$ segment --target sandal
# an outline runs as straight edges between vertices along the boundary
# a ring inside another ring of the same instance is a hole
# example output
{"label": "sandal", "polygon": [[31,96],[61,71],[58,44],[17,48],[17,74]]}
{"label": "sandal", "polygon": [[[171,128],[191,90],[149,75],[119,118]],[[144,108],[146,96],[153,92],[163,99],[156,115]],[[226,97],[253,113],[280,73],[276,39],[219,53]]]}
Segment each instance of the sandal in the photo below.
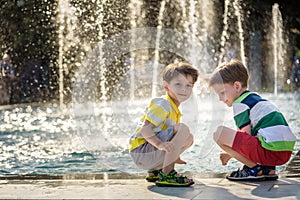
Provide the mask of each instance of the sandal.
{"label": "sandal", "polygon": [[148,175],[146,176],[146,180],[149,182],[155,182],[159,180],[158,174],[160,170],[148,170]]}
{"label": "sandal", "polygon": [[162,187],[186,187],[191,185],[195,183],[194,182],[193,179],[190,179],[185,176],[182,175],[177,173],[175,170],[173,170],[167,174],[165,174],[160,170],[158,174],[159,177],[159,181],[156,182],[156,185]]}
{"label": "sandal", "polygon": [[234,171],[229,175],[225,177],[229,180],[235,181],[250,180],[265,180],[265,175],[257,175],[258,172],[262,170],[263,170],[263,166],[259,165],[254,166],[256,167],[250,168],[248,166],[244,165],[242,169],[238,169],[237,171]]}
{"label": "sandal", "polygon": [[276,180],[278,179],[278,175],[276,174],[271,174],[271,175],[269,174],[271,170],[276,170],[276,167],[274,166],[262,166],[263,168],[263,174],[265,178],[265,180]]}

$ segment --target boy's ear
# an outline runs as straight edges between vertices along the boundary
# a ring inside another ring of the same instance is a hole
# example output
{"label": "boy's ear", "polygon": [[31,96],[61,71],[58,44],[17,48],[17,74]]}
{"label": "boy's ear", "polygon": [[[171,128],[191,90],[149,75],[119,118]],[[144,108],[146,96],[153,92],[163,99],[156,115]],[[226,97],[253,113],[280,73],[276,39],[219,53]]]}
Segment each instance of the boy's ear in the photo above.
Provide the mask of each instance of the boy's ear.
{"label": "boy's ear", "polygon": [[234,82],[234,87],[236,90],[240,90],[242,87],[242,86],[241,82],[237,81]]}
{"label": "boy's ear", "polygon": [[163,81],[163,87],[165,91],[166,91],[170,90],[168,88],[168,83],[165,81]]}

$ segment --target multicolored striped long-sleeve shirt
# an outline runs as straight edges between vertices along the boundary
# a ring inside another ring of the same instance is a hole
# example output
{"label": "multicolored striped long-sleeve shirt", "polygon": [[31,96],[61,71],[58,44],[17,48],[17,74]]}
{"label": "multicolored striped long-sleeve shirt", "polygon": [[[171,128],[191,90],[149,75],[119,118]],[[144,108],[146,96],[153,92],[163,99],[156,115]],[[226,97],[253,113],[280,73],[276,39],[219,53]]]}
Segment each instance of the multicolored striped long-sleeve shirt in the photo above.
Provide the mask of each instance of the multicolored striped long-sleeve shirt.
{"label": "multicolored striped long-sleeve shirt", "polygon": [[249,91],[245,91],[233,104],[234,119],[237,126],[240,129],[248,125],[251,125],[251,134],[257,137],[261,143],[264,148],[269,150],[276,151],[293,151],[294,146],[296,141],[296,136],[292,132],[288,124],[283,115],[276,106],[271,103],[271,102],[261,98],[258,94]]}

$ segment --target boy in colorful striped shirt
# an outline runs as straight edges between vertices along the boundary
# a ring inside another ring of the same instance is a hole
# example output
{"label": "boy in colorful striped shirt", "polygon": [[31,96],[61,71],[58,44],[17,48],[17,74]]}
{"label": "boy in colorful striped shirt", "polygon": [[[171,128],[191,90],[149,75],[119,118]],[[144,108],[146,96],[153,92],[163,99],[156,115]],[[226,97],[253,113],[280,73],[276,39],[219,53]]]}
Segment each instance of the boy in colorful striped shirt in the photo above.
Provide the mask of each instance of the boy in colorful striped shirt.
{"label": "boy in colorful striped shirt", "polygon": [[198,70],[187,63],[181,62],[179,63],[171,64],[166,67],[163,73],[163,85],[166,95],[158,98],[153,98],[146,109],[139,123],[134,135],[130,139],[130,154],[133,160],[138,167],[153,172],[147,180],[157,181],[153,177],[158,175],[158,180],[155,185],[162,186],[188,186],[194,183],[193,180],[179,174],[174,170],[175,164],[185,164],[186,162],[180,159],[180,155],[193,144],[193,137],[186,125],[180,122],[181,113],[178,108],[180,104],[186,100],[191,96],[193,87],[198,77]]}
{"label": "boy in colorful striped shirt", "polygon": [[220,153],[221,164],[226,165],[229,159],[233,157],[245,165],[241,168],[226,176],[230,180],[276,180],[278,177],[275,170],[275,166],[282,165],[289,161],[291,155],[295,144],[296,138],[289,127],[284,117],[277,107],[268,101],[261,98],[258,94],[247,90],[249,77],[247,68],[238,60],[231,60],[230,62],[226,62],[217,67],[210,79],[209,85],[212,87],[219,97],[220,101],[222,101],[228,106],[233,108],[234,118],[238,131],[233,130],[227,127],[219,126],[214,134],[214,141],[225,151]]}

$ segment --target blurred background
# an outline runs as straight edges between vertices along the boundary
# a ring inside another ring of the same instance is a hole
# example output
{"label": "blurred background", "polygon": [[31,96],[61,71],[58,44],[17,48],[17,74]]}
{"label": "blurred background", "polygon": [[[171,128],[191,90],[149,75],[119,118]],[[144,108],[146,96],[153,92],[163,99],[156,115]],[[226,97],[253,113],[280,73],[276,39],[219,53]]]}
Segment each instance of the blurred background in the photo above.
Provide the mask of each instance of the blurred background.
{"label": "blurred background", "polygon": [[[274,88],[274,36],[274,31],[279,30],[279,35],[281,42],[277,48],[281,50],[277,54],[278,60],[276,91],[292,91],[290,76],[292,70],[295,47],[300,45],[300,2],[296,0],[268,0],[262,1],[256,0],[238,1],[216,0],[208,1],[200,0],[186,1],[182,2],[178,0],[151,0],[147,1],[137,0],[107,0],[103,1],[95,0],[91,1],[83,0],[39,0],[2,0],[0,8],[0,55],[9,54],[15,69],[16,79],[11,87],[11,95],[10,104],[34,102],[41,102],[56,101],[63,96],[64,103],[70,102],[72,97],[72,83],[75,74],[90,50],[94,48],[101,42],[115,35],[134,28],[151,27],[158,27],[171,29],[178,32],[189,32],[202,43],[206,51],[202,53],[205,58],[205,67],[199,66],[199,68],[205,68],[205,73],[209,73],[230,53],[228,48],[232,48],[231,54],[244,61],[255,78],[249,86],[260,91],[273,92]],[[133,60],[138,63],[154,60],[155,54],[155,49],[148,48],[135,51],[128,60],[128,54],[115,59],[103,74],[105,78],[106,96],[110,96],[114,86],[118,83],[119,78],[129,70]],[[158,50],[159,64],[163,66],[173,60],[186,60],[179,56],[163,50]],[[151,88],[146,88],[144,93],[151,93]],[[98,96],[102,95],[100,90]],[[274,4],[277,10],[274,10]]]}
{"label": "blurred background", "polygon": [[[0,145],[0,174],[41,174],[108,173],[145,173],[134,165],[128,153],[128,140],[132,133],[150,98],[164,93],[161,83],[161,72],[167,64],[177,61],[188,61],[201,71],[202,76],[195,86],[194,95],[180,107],[185,114],[182,121],[188,124],[194,135],[195,143],[182,157],[190,163],[179,170],[194,173],[223,173],[237,168],[241,164],[233,160],[226,167],[221,167],[218,156],[219,151],[212,139],[212,131],[221,124],[234,128],[231,110],[220,103],[207,87],[206,80],[220,62],[236,58],[241,60],[248,68],[250,75],[249,88],[275,103],[282,111],[298,139],[293,156],[299,151],[300,115],[300,83],[299,47],[300,43],[300,0],[185,0],[11,0],[1,0],[0,9],[0,105]],[[282,170],[286,166],[281,166],[277,169]]]}

